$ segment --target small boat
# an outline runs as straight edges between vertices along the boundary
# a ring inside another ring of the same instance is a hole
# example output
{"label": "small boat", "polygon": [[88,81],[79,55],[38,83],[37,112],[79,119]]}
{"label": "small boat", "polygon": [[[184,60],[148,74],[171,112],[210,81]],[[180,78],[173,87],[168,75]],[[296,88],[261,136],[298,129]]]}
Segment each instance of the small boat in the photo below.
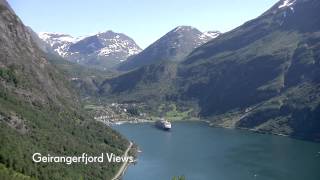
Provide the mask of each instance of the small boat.
{"label": "small boat", "polygon": [[164,119],[160,119],[162,120],[158,120],[155,122],[155,126],[161,129],[166,130],[170,130],[171,128],[171,123],[168,121]]}
{"label": "small boat", "polygon": [[118,121],[120,122],[116,122],[113,124],[117,125],[121,125],[125,123],[126,122],[124,122]]}

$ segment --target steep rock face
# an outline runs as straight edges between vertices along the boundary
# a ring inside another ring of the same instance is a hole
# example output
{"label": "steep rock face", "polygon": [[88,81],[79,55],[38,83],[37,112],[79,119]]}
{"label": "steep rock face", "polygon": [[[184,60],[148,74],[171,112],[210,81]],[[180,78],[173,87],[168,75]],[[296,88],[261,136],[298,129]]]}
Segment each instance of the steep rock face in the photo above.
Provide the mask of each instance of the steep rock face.
{"label": "steep rock face", "polygon": [[116,33],[112,31],[108,31],[91,36],[75,38],[71,36],[66,34],[54,33],[40,33],[39,37],[45,41],[60,55],[70,61],[85,65],[87,65],[98,68],[107,69],[115,66],[126,60],[130,56],[134,55],[140,52],[141,48],[129,37],[121,33]]}
{"label": "steep rock face", "polygon": [[34,42],[28,30],[8,5],[6,1],[0,1],[0,113],[0,160],[1,172],[11,172],[8,174],[0,174],[3,179],[16,179],[18,174],[24,174],[26,178],[31,177],[37,179],[61,179],[65,178],[74,179],[88,178],[99,179],[107,178],[110,179],[117,168],[116,164],[99,165],[97,164],[86,166],[86,168],[79,168],[79,166],[70,166],[60,163],[42,166],[34,163],[31,158],[34,153],[38,152],[44,155],[49,153],[64,156],[77,156],[83,152],[95,154],[108,151],[118,154],[122,154],[128,142],[117,133],[101,124],[89,119],[87,115],[83,113],[77,96],[75,92],[69,88],[69,84],[63,75],[56,69],[50,63]]}
{"label": "steep rock face", "polygon": [[197,29],[190,26],[179,26],[168,33],[155,42],[140,53],[134,56],[127,61],[121,64],[119,68],[121,70],[130,70],[146,65],[163,61],[181,61],[185,57],[193,50],[203,44],[214,38],[218,37],[221,33],[217,31],[210,31],[202,33]]}
{"label": "steep rock face", "polygon": [[27,26],[26,27],[27,29],[32,38],[35,43],[43,52],[47,53],[54,54],[58,55],[58,53],[54,51],[54,49],[49,45],[51,44],[49,44],[40,38],[36,32],[34,32],[32,28]]}
{"label": "steep rock face", "polygon": [[[36,101],[39,103],[44,104],[48,101],[59,103],[58,97],[61,96],[72,99],[71,92],[62,84],[65,83],[51,76],[54,73],[58,73],[41,54],[38,48],[33,42],[32,38],[27,29],[15,14],[2,5],[1,13],[1,34],[0,34],[2,46],[0,47],[1,57],[0,67],[5,70],[12,71],[15,75],[16,79],[24,83],[23,86],[12,87],[8,82],[2,81],[3,86],[15,91],[17,95],[24,98],[28,97],[32,100]],[[32,93],[27,91],[32,89]]]}

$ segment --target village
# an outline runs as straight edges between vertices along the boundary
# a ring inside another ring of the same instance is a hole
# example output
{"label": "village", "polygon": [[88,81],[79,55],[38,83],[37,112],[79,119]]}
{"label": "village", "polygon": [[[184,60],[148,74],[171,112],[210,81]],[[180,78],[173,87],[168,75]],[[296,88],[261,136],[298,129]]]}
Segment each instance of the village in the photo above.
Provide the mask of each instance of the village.
{"label": "village", "polygon": [[92,105],[88,105],[85,107],[88,111],[91,116],[96,120],[102,122],[107,125],[116,124],[121,124],[125,122],[130,123],[135,123],[148,122],[152,121],[152,118],[146,114],[148,113],[142,112],[146,105],[142,103],[129,103],[131,104],[125,103],[122,104],[118,103],[110,103],[112,104],[98,105],[100,106]]}

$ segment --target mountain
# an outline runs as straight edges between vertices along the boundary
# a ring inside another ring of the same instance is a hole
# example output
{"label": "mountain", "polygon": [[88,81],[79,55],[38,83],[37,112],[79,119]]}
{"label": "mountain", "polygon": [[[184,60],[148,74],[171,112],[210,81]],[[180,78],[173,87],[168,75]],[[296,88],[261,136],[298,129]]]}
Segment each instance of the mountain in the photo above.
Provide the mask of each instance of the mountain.
{"label": "mountain", "polygon": [[58,53],[54,51],[54,49],[49,45],[51,44],[49,44],[40,38],[36,32],[34,32],[32,28],[28,26],[26,26],[27,29],[33,40],[36,44],[43,52],[48,53],[54,54],[58,54]]}
{"label": "mountain", "polygon": [[93,120],[84,112],[76,92],[70,88],[70,84],[59,70],[56,69],[35,43],[29,31],[9,6],[6,1],[0,0],[0,7],[0,126],[0,175],[1,179],[110,179],[119,167],[117,164],[111,164],[67,165],[62,163],[46,164],[38,164],[33,162],[31,156],[36,153],[65,156],[78,156],[85,152],[92,155],[97,155],[103,152],[112,152],[119,155],[123,153],[129,143],[119,134],[104,125]]}
{"label": "mountain", "polygon": [[101,70],[91,67],[86,67],[75,62],[68,61],[59,55],[48,43],[41,39],[39,37],[30,27],[27,27],[32,39],[36,44],[45,54],[45,56],[51,64],[61,71],[65,77],[71,81],[74,89],[81,95],[87,96],[93,93],[95,94],[96,87],[103,79],[108,78],[114,76],[118,73],[113,70]]}
{"label": "mountain", "polygon": [[116,33],[112,31],[107,31],[92,36],[75,38],[67,34],[53,33],[39,33],[39,37],[46,42],[60,55],[70,61],[97,68],[102,69],[107,69],[115,66],[126,60],[130,56],[134,55],[140,52],[141,48],[129,37],[124,34],[120,33]]}
{"label": "mountain", "polygon": [[57,33],[42,32],[38,34],[38,37],[49,45],[54,51],[60,55],[60,56],[65,57],[67,56],[69,47],[74,43],[78,41],[79,41],[80,38],[75,38],[67,34]]}
{"label": "mountain", "polygon": [[[311,140],[320,141],[320,50],[320,21],[318,17],[320,9],[320,0],[281,0],[260,16],[234,29],[199,47],[192,52],[180,63],[176,67],[174,75],[167,79],[166,84],[147,81],[154,78],[154,74],[145,72],[153,66],[173,66],[169,64],[158,64],[138,69],[130,72],[111,80],[107,79],[99,91],[108,98],[114,97],[135,99],[147,102],[156,99],[158,104],[167,103],[175,103],[182,107],[189,105],[194,109],[201,118],[207,119],[215,126],[231,128],[239,128],[268,133],[281,134]],[[158,69],[156,78],[166,77],[168,67],[152,68]],[[162,87],[162,91],[156,91],[148,87]]]}
{"label": "mountain", "polygon": [[85,98],[89,96],[96,95],[96,91],[98,90],[98,85],[102,83],[101,82],[107,78],[113,77],[117,75],[118,73],[117,71],[109,70],[101,70],[84,66],[76,63],[72,62],[66,60],[60,56],[52,53],[46,53],[45,55],[49,62],[58,69],[59,69],[64,76],[70,81],[71,81],[72,87],[76,91],[78,92],[80,96]]}
{"label": "mountain", "polygon": [[134,56],[120,65],[118,69],[123,71],[127,71],[146,65],[162,61],[180,61],[186,57],[190,52],[196,48],[212,39],[218,37],[221,33],[217,31],[210,31],[202,33],[197,29],[193,27],[189,26],[179,26],[169,32],[158,40],[152,44],[140,53]]}
{"label": "mountain", "polygon": [[[165,62],[161,62],[145,66],[129,72],[120,75],[116,77],[109,78],[105,80],[98,86],[99,92],[98,92],[101,97],[108,96],[108,102],[109,101],[124,101],[131,102],[138,101],[142,102],[145,100],[152,100],[156,101],[165,94],[169,94],[170,84],[171,80],[176,77],[177,69],[177,62],[163,61]],[[115,94],[117,96],[109,96],[111,94]]]}

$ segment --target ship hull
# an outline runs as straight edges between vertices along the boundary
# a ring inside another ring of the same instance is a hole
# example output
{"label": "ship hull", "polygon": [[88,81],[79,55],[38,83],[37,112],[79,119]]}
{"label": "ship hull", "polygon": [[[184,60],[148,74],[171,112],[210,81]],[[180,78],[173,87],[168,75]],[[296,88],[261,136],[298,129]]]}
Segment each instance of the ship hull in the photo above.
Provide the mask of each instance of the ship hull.
{"label": "ship hull", "polygon": [[160,129],[167,131],[169,131],[171,128],[171,123],[166,121],[156,121],[155,126]]}

